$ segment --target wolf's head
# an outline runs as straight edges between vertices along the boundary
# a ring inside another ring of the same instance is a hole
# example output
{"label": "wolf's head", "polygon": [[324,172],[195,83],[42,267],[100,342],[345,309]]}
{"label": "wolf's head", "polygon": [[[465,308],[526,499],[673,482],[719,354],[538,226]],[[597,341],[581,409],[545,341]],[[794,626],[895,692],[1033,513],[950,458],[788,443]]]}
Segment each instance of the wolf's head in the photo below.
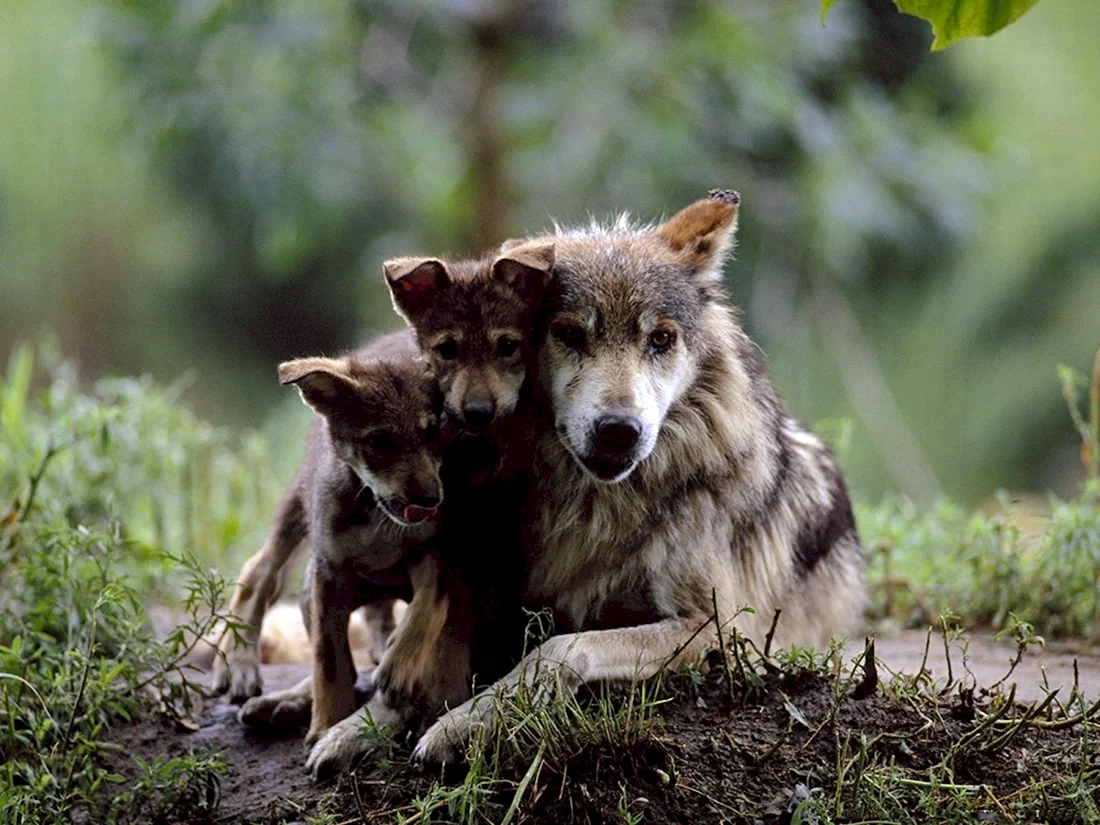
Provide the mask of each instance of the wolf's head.
{"label": "wolf's head", "polygon": [[280,364],[279,377],[283,384],[295,384],[306,404],[325,420],[327,435],[337,457],[353,471],[363,485],[370,489],[384,513],[402,527],[420,523],[434,516],[443,499],[438,442],[439,397],[435,382],[425,362],[417,356],[370,359],[353,356],[338,358],[304,358]]}
{"label": "wolf's head", "polygon": [[554,241],[544,240],[515,245],[499,255],[478,261],[445,262],[435,258],[400,258],[384,263],[384,273],[393,297],[394,306],[415,331],[422,349],[427,353],[438,380],[448,414],[469,431],[482,431],[515,409],[527,371],[534,364],[536,316],[554,264]]}
{"label": "wolf's head", "polygon": [[690,205],[659,226],[635,229],[623,225],[558,235],[555,285],[548,305],[547,336],[540,352],[540,378],[551,399],[558,433],[563,445],[589,474],[599,481],[611,483],[623,480],[652,452],[669,409],[696,378],[698,363],[706,344],[699,328],[706,323],[707,309],[721,298],[721,270],[733,241],[740,199],[735,192],[719,192]]}

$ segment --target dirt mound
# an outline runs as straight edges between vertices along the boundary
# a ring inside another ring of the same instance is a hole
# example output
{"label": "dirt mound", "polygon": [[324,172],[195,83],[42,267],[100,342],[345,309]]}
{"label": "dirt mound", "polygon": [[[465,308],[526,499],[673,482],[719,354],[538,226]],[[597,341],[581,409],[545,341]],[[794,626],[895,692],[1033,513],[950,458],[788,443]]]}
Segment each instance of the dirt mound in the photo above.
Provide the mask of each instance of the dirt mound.
{"label": "dirt mound", "polygon": [[[216,813],[175,811],[169,822],[301,823],[327,812],[336,823],[384,822],[637,823],[888,821],[909,822],[1033,821],[1078,822],[1100,807],[1100,763],[1094,743],[1100,740],[1100,718],[1079,719],[1084,701],[1070,705],[1069,686],[1039,708],[971,689],[961,660],[953,663],[953,675],[964,682],[948,689],[927,677],[889,679],[887,667],[879,666],[880,684],[858,699],[861,674],[842,676],[833,663],[790,662],[741,674],[721,668],[667,679],[642,725],[605,715],[589,734],[486,768],[434,770],[408,764],[408,744],[332,785],[317,788],[308,778],[300,732],[280,737],[261,736],[236,723],[235,708],[211,699],[196,715],[198,730],[152,721],[128,728],[119,735],[126,753],[149,757],[216,750],[225,764]],[[888,643],[889,670],[916,670],[924,656],[925,635],[912,635],[905,661],[899,659],[900,643]],[[637,700],[626,688],[598,691],[581,698],[578,707],[596,709]],[[270,690],[293,684],[305,670],[295,666],[264,666],[265,685]],[[927,663],[937,677],[946,675],[942,641],[934,637]],[[1003,676],[1013,650],[992,646],[984,649]],[[615,725],[635,724],[628,738]]]}

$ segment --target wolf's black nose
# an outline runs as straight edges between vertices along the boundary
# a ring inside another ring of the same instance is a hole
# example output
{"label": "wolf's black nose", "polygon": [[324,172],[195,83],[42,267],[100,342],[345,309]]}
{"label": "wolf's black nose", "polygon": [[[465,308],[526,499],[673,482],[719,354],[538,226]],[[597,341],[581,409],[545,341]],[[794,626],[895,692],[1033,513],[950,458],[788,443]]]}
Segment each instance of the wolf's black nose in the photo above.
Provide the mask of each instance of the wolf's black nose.
{"label": "wolf's black nose", "polygon": [[635,416],[620,414],[605,414],[596,419],[594,429],[594,448],[596,452],[607,454],[622,454],[631,451],[641,438],[642,430],[641,422]]}
{"label": "wolf's black nose", "polygon": [[463,407],[463,417],[468,426],[474,429],[483,429],[491,423],[495,415],[495,405],[491,399],[473,399],[467,401]]}

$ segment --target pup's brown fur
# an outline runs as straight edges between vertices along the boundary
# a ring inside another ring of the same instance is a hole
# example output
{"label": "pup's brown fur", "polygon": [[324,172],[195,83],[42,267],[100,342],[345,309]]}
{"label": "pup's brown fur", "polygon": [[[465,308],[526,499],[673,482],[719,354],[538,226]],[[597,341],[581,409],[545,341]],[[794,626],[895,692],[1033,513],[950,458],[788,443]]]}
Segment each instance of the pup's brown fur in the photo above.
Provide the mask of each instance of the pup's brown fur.
{"label": "pup's brown fur", "polygon": [[[279,588],[288,561],[307,538],[314,552],[309,579],[311,609],[307,614],[314,657],[311,739],[355,710],[354,667],[348,641],[348,619],[359,605],[376,605],[379,623],[392,616],[392,599],[410,597],[411,569],[431,565],[430,541],[438,529],[437,511],[442,501],[438,436],[440,402],[433,376],[408,332],[387,336],[345,358],[307,358],[282,364],[279,373],[283,383],[294,384],[318,417],[308,439],[306,455],[283,500],[268,542],[246,565],[229,610],[249,624],[245,647],[236,645],[230,633],[221,641],[226,654],[217,673],[220,686],[258,687],[255,630]],[[271,700],[242,708],[245,720],[263,716]]]}
{"label": "pup's brown fur", "polygon": [[[308,764],[317,776],[336,772],[372,746],[359,733],[367,713],[376,725],[399,728],[418,718],[431,722],[445,706],[454,706],[469,695],[473,675],[491,680],[507,671],[521,652],[523,626],[519,602],[523,560],[519,520],[524,501],[533,434],[537,432],[525,379],[534,360],[537,314],[553,261],[553,242],[517,246],[477,261],[445,262],[438,259],[400,259],[384,265],[396,309],[409,321],[438,375],[444,396],[444,484],[448,496],[436,545],[445,564],[416,585],[413,603],[386,656],[395,665],[379,676],[379,688],[363,711],[335,726],[315,746]],[[420,631],[408,627],[414,617],[423,624]],[[462,688],[458,701],[450,700]]]}
{"label": "pup's brown fur", "polygon": [[[698,632],[711,618],[715,598],[723,628],[733,624],[760,642],[776,607],[783,610],[776,639],[782,644],[819,645],[856,627],[864,600],[864,561],[843,479],[827,447],[786,412],[767,378],[761,359],[721,294],[721,270],[735,230],[739,196],[723,191],[688,207],[656,228],[617,225],[555,235],[557,263],[538,380],[553,410],[554,424],[538,440],[528,510],[526,599],[551,608],[564,634],[550,639],[507,676],[500,687],[529,682],[538,671],[570,690],[591,680],[647,678],[663,667],[698,661],[716,642],[714,632]],[[456,760],[474,725],[495,725],[491,690],[443,716],[418,742],[416,756],[433,761]],[[742,605],[753,605],[755,614],[737,613]]]}
{"label": "pup's brown fur", "polygon": [[533,357],[535,318],[554,263],[554,242],[538,241],[511,248],[505,253],[476,260],[449,262],[433,258],[400,258],[385,263],[384,271],[396,309],[414,330],[424,352],[428,355],[444,396],[444,411],[468,431],[480,432],[516,411],[528,366]]}

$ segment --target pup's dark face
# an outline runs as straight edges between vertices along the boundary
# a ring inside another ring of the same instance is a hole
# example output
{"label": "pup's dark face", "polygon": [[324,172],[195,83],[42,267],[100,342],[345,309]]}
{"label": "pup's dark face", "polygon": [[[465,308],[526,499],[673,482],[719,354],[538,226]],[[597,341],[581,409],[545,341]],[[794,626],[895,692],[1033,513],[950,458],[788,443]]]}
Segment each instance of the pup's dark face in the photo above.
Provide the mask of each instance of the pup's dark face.
{"label": "pup's dark face", "polygon": [[557,431],[563,445],[589,475],[603,483],[623,481],[653,450],[669,410],[696,378],[702,347],[697,329],[703,311],[720,294],[721,265],[735,228],[739,197],[734,193],[719,193],[688,207],[654,230],[613,230],[558,236],[555,285],[548,300],[548,333],[540,355],[540,378],[551,399]]}
{"label": "pup's dark face", "polygon": [[370,361],[347,358],[309,358],[285,363],[278,368],[283,383],[295,383],[304,401],[326,421],[328,437],[338,458],[351,468],[362,484],[369,488],[388,517],[401,526],[416,525],[435,516],[443,498],[438,440],[440,399],[436,383],[426,363],[418,358]]}
{"label": "pup's dark face", "polygon": [[554,242],[542,241],[518,245],[492,259],[446,263],[436,259],[404,258],[386,262],[384,269],[395,307],[414,330],[436,376],[447,415],[468,430],[480,433],[515,410],[527,372],[534,362],[536,317],[554,262]]}

